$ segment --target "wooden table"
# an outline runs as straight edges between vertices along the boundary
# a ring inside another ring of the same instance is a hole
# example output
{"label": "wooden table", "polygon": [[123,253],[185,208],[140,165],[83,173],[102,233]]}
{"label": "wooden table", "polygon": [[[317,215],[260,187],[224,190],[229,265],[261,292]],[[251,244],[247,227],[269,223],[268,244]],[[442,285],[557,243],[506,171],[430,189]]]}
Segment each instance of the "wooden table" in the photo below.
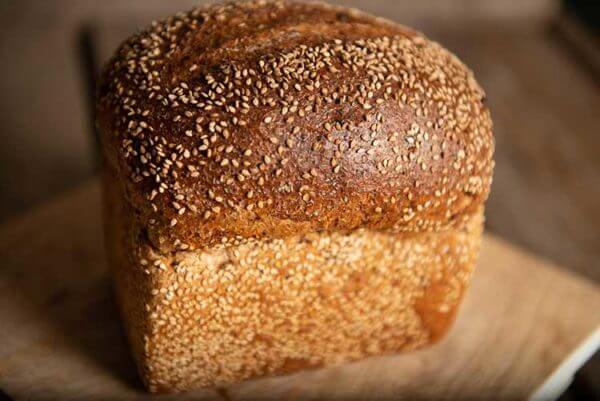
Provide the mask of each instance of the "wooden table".
{"label": "wooden table", "polygon": [[98,183],[94,181],[80,189],[0,227],[0,295],[0,388],[16,400],[131,400],[266,399],[270,400],[285,399],[437,399],[549,399],[560,391],[572,373],[600,343],[600,292],[598,287],[529,254],[491,235],[485,237],[478,269],[455,327],[444,341],[430,349],[402,355],[369,359],[361,362],[279,378],[257,380],[218,391],[202,391],[174,396],[147,396],[141,389],[125,344],[114,304],[103,250]]}

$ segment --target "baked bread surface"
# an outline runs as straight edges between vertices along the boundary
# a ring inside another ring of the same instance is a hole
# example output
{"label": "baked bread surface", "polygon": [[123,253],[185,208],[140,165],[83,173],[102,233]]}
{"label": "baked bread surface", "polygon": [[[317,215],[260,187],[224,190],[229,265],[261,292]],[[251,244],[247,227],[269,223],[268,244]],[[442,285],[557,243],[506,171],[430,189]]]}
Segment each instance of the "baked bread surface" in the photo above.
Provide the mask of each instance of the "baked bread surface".
{"label": "baked bread surface", "polygon": [[290,373],[303,369],[328,366],[367,357],[412,350],[434,343],[449,330],[470,280],[478,253],[483,220],[480,212],[476,213],[464,227],[436,233],[420,233],[409,236],[386,232],[361,229],[348,233],[311,233],[279,239],[256,239],[237,245],[217,246],[210,249],[161,253],[148,241],[130,206],[121,195],[113,179],[105,178],[109,259],[114,269],[117,296],[140,376],[151,392],[178,391],[235,384],[247,379]]}
{"label": "baked bread surface", "polygon": [[352,10],[317,3],[250,1],[199,8],[156,23],[123,44],[105,70],[99,92],[98,121],[107,162],[115,171],[123,191],[146,226],[151,242],[162,251],[203,248],[219,243],[234,243],[251,238],[280,238],[318,231],[346,231],[360,228],[409,232],[440,231],[462,223],[482,205],[490,190],[493,146],[489,113],[484,104],[484,95],[469,69],[448,51],[411,29]]}
{"label": "baked bread surface", "polygon": [[105,158],[104,181],[107,249],[125,326],[142,379],[151,391],[174,391],[234,383],[247,379],[417,348],[436,342],[450,328],[476,261],[493,167],[492,126],[484,95],[469,69],[448,51],[413,30],[357,11],[314,2],[246,1],[197,8],[153,24],[124,43],[104,70],[98,96],[98,124]]}

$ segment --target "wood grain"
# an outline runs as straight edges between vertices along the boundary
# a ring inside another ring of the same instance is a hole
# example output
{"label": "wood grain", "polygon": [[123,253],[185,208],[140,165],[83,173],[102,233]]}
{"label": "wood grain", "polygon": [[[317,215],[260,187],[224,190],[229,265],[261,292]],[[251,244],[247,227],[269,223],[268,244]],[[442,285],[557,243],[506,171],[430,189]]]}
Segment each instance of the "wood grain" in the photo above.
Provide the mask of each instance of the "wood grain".
{"label": "wood grain", "polygon": [[275,400],[333,399],[525,399],[557,367],[564,358],[600,324],[600,292],[596,286],[552,266],[492,236],[485,236],[478,270],[455,327],[443,342],[429,349],[404,355],[369,359],[358,363],[279,378],[257,380],[220,391],[203,391],[173,396],[148,396],[141,390],[122,335],[106,269],[102,241],[98,184],[94,182],[22,218],[11,221],[0,228],[0,254],[3,266],[0,270],[0,339],[0,387],[17,400],[56,400],[223,399],[224,393],[229,400],[256,399]]}

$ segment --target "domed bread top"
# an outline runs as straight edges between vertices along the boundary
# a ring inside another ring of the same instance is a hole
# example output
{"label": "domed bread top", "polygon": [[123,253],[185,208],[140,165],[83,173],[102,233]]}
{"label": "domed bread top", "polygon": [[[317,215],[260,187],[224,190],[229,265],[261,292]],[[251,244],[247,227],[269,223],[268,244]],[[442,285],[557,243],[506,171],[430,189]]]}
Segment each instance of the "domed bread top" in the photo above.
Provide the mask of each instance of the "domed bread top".
{"label": "domed bread top", "polygon": [[461,223],[475,213],[488,196],[493,168],[492,126],[483,93],[470,72],[453,54],[411,29],[352,10],[322,4],[263,0],[215,5],[183,13],[159,22],[125,42],[104,71],[98,97],[98,125],[101,132],[105,158],[153,243],[161,250],[188,249],[234,243],[251,238],[278,238],[315,231],[347,231],[360,228],[406,232],[439,231]]}

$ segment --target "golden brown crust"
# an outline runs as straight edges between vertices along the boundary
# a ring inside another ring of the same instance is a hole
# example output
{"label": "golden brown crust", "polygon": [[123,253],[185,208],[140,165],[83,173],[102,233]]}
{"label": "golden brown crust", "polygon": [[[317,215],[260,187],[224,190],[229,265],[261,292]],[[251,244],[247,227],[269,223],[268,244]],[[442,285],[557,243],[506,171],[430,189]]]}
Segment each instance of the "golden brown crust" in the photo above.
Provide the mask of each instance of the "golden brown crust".
{"label": "golden brown crust", "polygon": [[482,213],[477,211],[463,228],[433,233],[417,233],[410,236],[366,230],[357,230],[351,233],[315,233],[281,239],[256,240],[237,246],[219,246],[202,250],[159,253],[149,242],[128,203],[111,180],[106,180],[109,225],[108,249],[116,268],[116,286],[129,337],[142,378],[151,391],[177,391],[235,383],[246,379],[293,372],[300,369],[330,365],[357,359],[419,348],[436,341],[448,331],[470,279],[477,255],[481,236]]}
{"label": "golden brown crust", "polygon": [[414,233],[445,230],[461,226],[486,200],[491,182],[493,143],[489,113],[483,102],[484,95],[470,72],[454,55],[412,30],[358,12],[314,3],[250,1],[196,9],[156,24],[123,44],[105,71],[98,99],[99,123],[106,158],[153,245],[163,252],[205,248],[218,243],[235,244],[251,238],[283,238],[321,231],[336,232],[365,228]]}
{"label": "golden brown crust", "polygon": [[489,113],[471,72],[453,54],[407,28],[351,10],[321,4],[256,0],[199,8],[158,23],[125,42],[105,70],[98,98],[98,120],[106,162],[105,177],[107,243],[124,320],[142,378],[152,391],[179,390],[218,385],[424,346],[439,339],[451,324],[473,269],[481,235],[483,207],[491,183],[493,143]]}

